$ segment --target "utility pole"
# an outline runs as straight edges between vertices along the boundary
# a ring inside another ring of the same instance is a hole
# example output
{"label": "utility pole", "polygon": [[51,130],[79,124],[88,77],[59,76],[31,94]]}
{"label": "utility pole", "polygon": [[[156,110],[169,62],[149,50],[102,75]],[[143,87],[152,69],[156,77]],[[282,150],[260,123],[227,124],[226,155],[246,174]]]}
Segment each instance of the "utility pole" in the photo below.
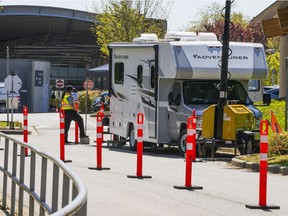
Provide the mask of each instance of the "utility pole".
{"label": "utility pole", "polygon": [[228,67],[229,47],[229,43],[230,33],[229,35],[230,27],[230,16],[231,4],[231,0],[226,0],[225,13],[224,31],[223,38],[222,54],[221,67],[221,77],[219,89],[219,101],[216,107],[215,119],[216,121],[215,133],[214,135],[216,139],[222,139],[223,129],[223,124],[224,106],[226,105],[227,99],[227,79]]}

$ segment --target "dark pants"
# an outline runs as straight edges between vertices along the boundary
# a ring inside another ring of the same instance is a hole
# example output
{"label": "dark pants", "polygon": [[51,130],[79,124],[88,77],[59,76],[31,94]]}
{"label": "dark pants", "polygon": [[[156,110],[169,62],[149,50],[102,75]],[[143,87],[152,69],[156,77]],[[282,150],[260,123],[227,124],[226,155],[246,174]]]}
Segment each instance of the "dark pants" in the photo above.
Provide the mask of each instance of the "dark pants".
{"label": "dark pants", "polygon": [[70,126],[72,120],[78,123],[78,124],[80,131],[80,138],[85,136],[84,126],[83,119],[76,111],[72,110],[64,110],[65,114],[65,141],[68,141],[68,133]]}

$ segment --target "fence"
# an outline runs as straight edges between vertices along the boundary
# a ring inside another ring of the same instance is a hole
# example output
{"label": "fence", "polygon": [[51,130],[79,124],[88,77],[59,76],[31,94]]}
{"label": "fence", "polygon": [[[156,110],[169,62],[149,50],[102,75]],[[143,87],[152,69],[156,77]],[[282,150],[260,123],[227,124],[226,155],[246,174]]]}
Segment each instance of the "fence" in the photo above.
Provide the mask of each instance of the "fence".
{"label": "fence", "polygon": [[[60,160],[30,145],[12,138],[0,132],[0,145],[5,149],[0,151],[0,169],[3,173],[2,184],[2,204],[2,209],[11,214],[9,215],[41,215],[39,216],[48,215],[60,216],[69,215],[87,215],[87,191],[82,181]],[[25,148],[28,148],[31,153],[29,157],[25,156]],[[39,210],[35,208],[35,204],[38,204]],[[25,173],[30,174],[25,176]],[[20,150],[20,156],[18,154]]]}

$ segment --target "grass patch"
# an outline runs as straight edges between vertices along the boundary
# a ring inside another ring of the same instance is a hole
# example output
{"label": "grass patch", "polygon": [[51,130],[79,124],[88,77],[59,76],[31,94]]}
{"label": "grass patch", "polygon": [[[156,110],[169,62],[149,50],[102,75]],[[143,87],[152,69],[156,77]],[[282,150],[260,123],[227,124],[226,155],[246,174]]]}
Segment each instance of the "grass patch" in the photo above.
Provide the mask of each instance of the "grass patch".
{"label": "grass patch", "polygon": [[[288,155],[282,155],[278,156],[274,156],[268,157],[268,165],[275,165],[284,166],[288,166]],[[259,163],[260,159],[260,155],[258,154],[254,154],[250,155],[241,156],[238,158],[247,162],[250,162]]]}
{"label": "grass patch", "polygon": [[[7,121],[0,121],[0,129],[6,129],[10,128],[10,126],[9,123],[7,127]],[[15,122],[14,123],[14,127],[16,128],[20,128],[21,130],[22,126],[22,123],[17,121]]]}

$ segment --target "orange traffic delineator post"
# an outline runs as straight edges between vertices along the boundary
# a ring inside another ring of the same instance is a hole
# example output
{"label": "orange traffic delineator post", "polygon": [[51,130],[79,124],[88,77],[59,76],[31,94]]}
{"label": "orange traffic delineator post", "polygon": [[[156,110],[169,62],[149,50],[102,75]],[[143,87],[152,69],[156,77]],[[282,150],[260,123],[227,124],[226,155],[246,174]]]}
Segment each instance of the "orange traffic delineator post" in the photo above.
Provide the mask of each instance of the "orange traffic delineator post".
{"label": "orange traffic delineator post", "polygon": [[268,206],[266,201],[267,197],[267,177],[268,165],[267,160],[268,156],[268,128],[269,124],[267,120],[262,120],[260,123],[260,165],[259,172],[260,176],[259,181],[259,205],[246,205],[247,208],[254,209],[280,209],[280,206],[270,205]]}
{"label": "orange traffic delineator post", "polygon": [[60,119],[60,159],[64,162],[72,162],[72,160],[65,160],[65,114],[63,109],[60,109],[59,115]]}
{"label": "orange traffic delineator post", "polygon": [[[25,106],[23,106],[23,141],[26,143],[28,143],[28,108]],[[25,156],[28,156],[28,148],[25,148]]]}
{"label": "orange traffic delineator post", "polygon": [[[79,142],[79,128],[78,123],[79,122],[75,121],[75,144],[78,144]],[[79,105],[77,101],[75,104],[75,107],[78,112]]]}
{"label": "orange traffic delineator post", "polygon": [[96,139],[96,167],[88,167],[88,169],[97,170],[110,170],[110,168],[103,168],[102,165],[102,152],[103,134],[103,127],[102,123],[104,115],[103,113],[99,112],[98,112],[96,116],[96,120],[97,124],[96,131],[97,138]]}
{"label": "orange traffic delineator post", "polygon": [[192,166],[193,156],[195,149],[194,149],[196,145],[196,113],[195,108],[192,113],[193,113],[192,116],[189,116],[187,122],[187,127],[186,146],[186,165],[185,182],[185,186],[174,186],[175,189],[196,190],[199,190],[204,188],[201,186],[192,186]]}
{"label": "orange traffic delineator post", "polygon": [[152,178],[152,176],[146,176],[148,175],[143,176],[142,174],[143,160],[143,130],[144,116],[142,112],[139,112],[137,116],[137,126],[138,124],[137,133],[137,166],[136,175],[127,175],[128,178],[136,178],[141,179],[148,178]]}

